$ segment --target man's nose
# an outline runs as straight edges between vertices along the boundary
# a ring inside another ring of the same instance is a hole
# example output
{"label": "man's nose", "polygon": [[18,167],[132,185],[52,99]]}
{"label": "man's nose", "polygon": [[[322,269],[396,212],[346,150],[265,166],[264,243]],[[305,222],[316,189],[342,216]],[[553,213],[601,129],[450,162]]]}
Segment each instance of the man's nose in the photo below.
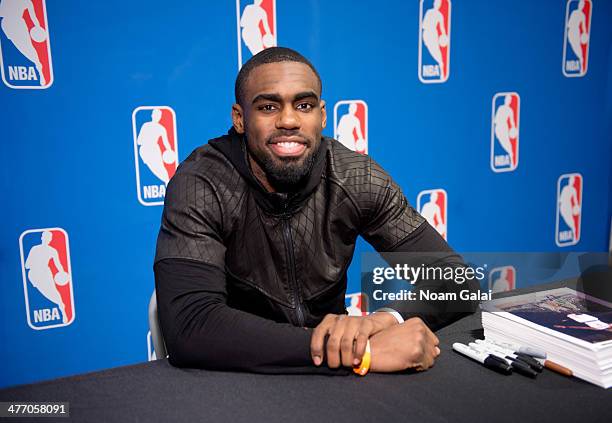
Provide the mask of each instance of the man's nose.
{"label": "man's nose", "polygon": [[300,127],[300,120],[296,110],[292,106],[282,107],[281,113],[278,116],[276,124],[277,129],[296,129]]}

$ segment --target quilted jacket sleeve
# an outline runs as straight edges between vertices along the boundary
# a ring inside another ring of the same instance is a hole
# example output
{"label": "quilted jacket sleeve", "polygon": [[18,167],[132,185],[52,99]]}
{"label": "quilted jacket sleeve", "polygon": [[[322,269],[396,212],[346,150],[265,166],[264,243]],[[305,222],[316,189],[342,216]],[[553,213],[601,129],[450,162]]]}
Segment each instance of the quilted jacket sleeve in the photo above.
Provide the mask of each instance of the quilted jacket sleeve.
{"label": "quilted jacket sleeve", "polygon": [[[360,202],[363,225],[362,235],[382,256],[392,266],[401,265],[449,268],[458,268],[467,266],[463,260],[436,231],[407,201],[400,188],[378,164],[370,160],[371,167],[369,179],[369,191]],[[385,306],[399,312],[403,318],[420,317],[433,329],[442,327],[476,310],[478,302],[459,299],[460,290],[475,292],[480,288],[476,280],[460,282],[438,278],[433,278],[420,281],[414,285],[417,300],[404,300],[391,303]],[[446,301],[436,300],[428,301],[420,299],[420,291],[435,293],[454,293],[458,299]]]}

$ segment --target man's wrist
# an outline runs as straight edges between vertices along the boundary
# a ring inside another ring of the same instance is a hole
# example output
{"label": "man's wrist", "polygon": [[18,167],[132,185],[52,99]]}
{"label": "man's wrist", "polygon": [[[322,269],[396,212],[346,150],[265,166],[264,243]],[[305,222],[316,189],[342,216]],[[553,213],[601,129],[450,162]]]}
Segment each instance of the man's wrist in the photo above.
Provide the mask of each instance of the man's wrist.
{"label": "man's wrist", "polygon": [[372,319],[376,322],[380,324],[383,328],[387,328],[399,324],[399,322],[397,319],[392,313],[379,310],[367,316]]}
{"label": "man's wrist", "polygon": [[388,307],[386,308],[382,308],[374,312],[375,313],[383,313],[388,314],[394,317],[394,318],[398,324],[403,324],[404,320],[400,313],[393,309]]}

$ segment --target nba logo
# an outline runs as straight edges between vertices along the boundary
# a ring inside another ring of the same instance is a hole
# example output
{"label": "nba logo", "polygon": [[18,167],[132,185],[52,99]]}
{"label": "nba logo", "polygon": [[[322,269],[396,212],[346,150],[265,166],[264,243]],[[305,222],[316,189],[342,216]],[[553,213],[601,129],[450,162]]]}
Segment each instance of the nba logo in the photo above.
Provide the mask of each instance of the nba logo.
{"label": "nba logo", "polygon": [[334,107],[334,138],[350,149],[361,154],[368,154],[368,108],[366,102],[362,100],[346,100],[337,102]]}
{"label": "nba logo", "polygon": [[47,89],[53,82],[53,76],[48,25],[45,0],[13,1],[2,0],[0,4],[0,17],[2,18],[0,34],[0,61],[3,81],[8,87],[18,89]]}
{"label": "nba logo", "polygon": [[137,193],[139,202],[146,206],[163,205],[167,184],[174,174],[178,166],[178,149],[176,131],[176,117],[173,109],[167,106],[142,106],[135,109],[132,115],[135,165],[136,171]]}
{"label": "nba logo", "polygon": [[153,361],[157,360],[156,354],[154,348],[152,340],[152,335],[150,331],[148,331],[147,336],[147,345],[148,357],[148,361]]}
{"label": "nba logo", "polygon": [[421,0],[420,5],[418,74],[419,78],[422,83],[441,83],[447,81],[450,72],[451,0]]}
{"label": "nba logo", "polygon": [[368,298],[366,294],[361,292],[349,294],[345,294],[345,307],[347,311],[349,316],[364,316],[368,315]]}
{"label": "nba logo", "polygon": [[512,266],[503,266],[501,267],[497,267],[491,270],[489,274],[488,288],[492,293],[505,292],[513,290],[516,288],[516,269]]}
{"label": "nba logo", "polygon": [[494,95],[492,102],[491,133],[491,154],[490,163],[491,169],[495,172],[508,172],[513,171],[518,167],[519,151],[519,134],[520,98],[517,92],[502,92]]}
{"label": "nba logo", "polygon": [[560,176],[557,183],[557,202],[556,225],[556,237],[555,239],[557,246],[561,247],[574,245],[578,243],[580,239],[581,219],[581,214],[583,179],[581,174],[576,173],[566,174]]}
{"label": "nba logo", "polygon": [[72,323],[75,317],[72,274],[71,269],[68,234],[62,228],[31,229],[24,231],[19,238],[23,283],[28,325],[33,329],[40,330],[66,326]]}
{"label": "nba logo", "polygon": [[251,57],[269,47],[277,46],[276,13],[276,7],[275,0],[260,0],[246,1],[236,0],[237,28],[238,56],[238,69]]}
{"label": "nba logo", "polygon": [[592,5],[592,0],[568,0],[566,7],[562,71],[566,77],[581,77],[586,74],[588,67],[588,60]]}
{"label": "nba logo", "polygon": [[428,222],[431,226],[435,228],[440,235],[446,240],[447,238],[447,192],[443,189],[434,189],[430,190],[425,190],[420,192],[417,197],[417,207],[418,211]]}

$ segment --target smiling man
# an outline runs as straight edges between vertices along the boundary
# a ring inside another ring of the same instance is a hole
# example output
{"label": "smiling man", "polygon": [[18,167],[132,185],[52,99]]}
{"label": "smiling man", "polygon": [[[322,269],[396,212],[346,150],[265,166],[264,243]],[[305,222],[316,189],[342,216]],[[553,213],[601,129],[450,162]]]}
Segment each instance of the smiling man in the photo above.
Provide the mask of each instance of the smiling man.
{"label": "smiling man", "polygon": [[[338,142],[322,136],[327,117],[320,76],[309,61],[291,49],[277,47],[267,49],[252,57],[240,70],[235,87],[236,102],[231,109],[233,126],[228,133],[195,150],[180,166],[168,187],[154,266],[160,320],[171,363],[176,366],[275,373],[347,373],[347,369],[361,362],[367,347],[371,352],[370,371],[391,372],[413,368],[420,371],[431,367],[440,350],[433,330],[465,314],[449,311],[444,304],[396,304],[365,317],[347,317],[343,302],[347,283],[346,273],[359,234],[380,252],[440,252],[446,266],[464,266],[461,260],[427,222],[407,202],[399,187],[370,157],[356,154]],[[427,288],[439,292],[456,292],[467,287],[446,281],[435,281]]]}

